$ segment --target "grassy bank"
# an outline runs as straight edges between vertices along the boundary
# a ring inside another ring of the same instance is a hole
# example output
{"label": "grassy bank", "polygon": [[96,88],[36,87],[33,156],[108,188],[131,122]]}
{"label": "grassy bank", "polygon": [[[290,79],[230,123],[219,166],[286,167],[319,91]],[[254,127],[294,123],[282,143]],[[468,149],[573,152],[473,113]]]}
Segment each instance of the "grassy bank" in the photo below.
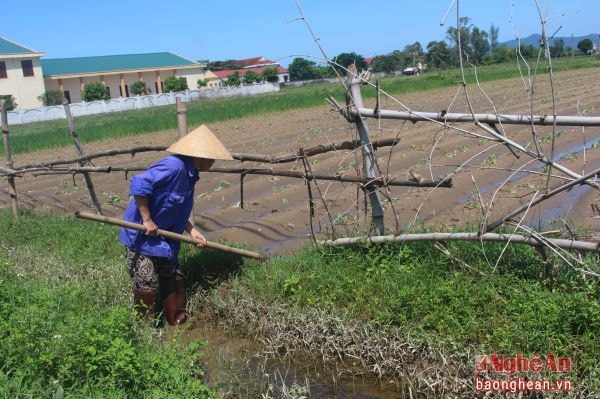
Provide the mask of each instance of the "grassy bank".
{"label": "grassy bank", "polygon": [[174,398],[185,397],[206,398],[214,396],[202,382],[198,354],[199,343],[183,346],[177,342],[158,338],[155,329],[135,319],[131,311],[130,281],[125,272],[120,245],[116,243],[115,230],[104,226],[65,220],[49,216],[24,215],[14,224],[9,215],[3,211],[0,215],[0,228],[3,233],[0,243],[0,398],[90,398]]}
{"label": "grassy bank", "polygon": [[[188,104],[188,122],[190,126],[196,126],[202,123],[210,123],[275,112],[321,105],[325,105],[324,98],[331,95],[343,102],[343,90],[339,84],[319,84],[295,88],[285,88],[277,93],[240,98],[202,100]],[[148,109],[93,116],[80,117],[76,119],[76,127],[83,143],[111,138],[131,136],[177,128],[177,122],[174,106],[167,106]],[[72,145],[65,120],[52,121],[10,126],[12,154],[32,152],[38,150]],[[393,95],[457,85],[460,76],[458,70],[445,70],[443,71],[432,71],[417,77],[402,77],[386,78],[381,80],[381,88]],[[481,82],[518,77],[519,73],[514,63],[481,66],[477,71],[478,77]],[[554,71],[600,66],[600,59],[589,57],[580,57],[572,59],[561,59],[554,61]],[[362,93],[367,98],[375,96],[374,89],[365,87]],[[467,80],[471,83],[475,82],[473,69],[467,71]]]}
{"label": "grassy bank", "polygon": [[[448,357],[458,354],[468,357],[467,371],[475,365],[474,355],[494,353],[515,356],[520,353],[531,357],[535,354],[552,354],[563,357],[570,357],[574,365],[571,373],[562,377],[573,379],[577,390],[587,397],[600,392],[600,352],[600,286],[597,279],[586,281],[577,273],[555,261],[548,269],[536,251],[526,246],[511,246],[494,274],[485,259],[480,245],[470,243],[447,244],[451,253],[464,263],[456,262],[448,258],[429,243],[402,245],[395,244],[367,247],[330,249],[323,251],[308,249],[293,256],[278,258],[248,269],[236,282],[242,293],[264,303],[284,303],[290,313],[305,313],[317,309],[340,318],[338,331],[342,331],[344,323],[358,323],[386,330],[392,328],[404,336]],[[501,245],[485,245],[485,255],[495,262],[502,249]],[[587,264],[598,270],[599,258],[597,254],[587,257]],[[338,344],[353,341],[352,335],[341,338]],[[431,368],[443,368],[440,363]]]}
{"label": "grassy bank", "polygon": [[[440,385],[434,396],[448,388],[444,381],[473,378],[474,355],[491,353],[528,356],[553,354],[573,359],[572,371],[560,377],[572,379],[580,397],[592,397],[600,392],[599,344],[600,340],[600,287],[598,279],[587,279],[555,260],[546,265],[535,251],[525,246],[511,246],[493,274],[485,258],[496,260],[502,249],[502,245],[485,245],[485,256],[478,243],[447,243],[448,248],[458,261],[450,259],[429,243],[405,245],[393,244],[319,250],[310,247],[290,256],[274,257],[266,262],[244,261],[234,256],[184,247],[181,258],[190,286],[210,293],[222,323],[235,316],[252,331],[256,322],[264,327],[248,333],[265,334],[265,342],[274,343],[275,353],[293,352],[298,342],[317,353],[332,336],[337,358],[349,353],[364,356],[370,366],[379,362],[396,374],[415,369]],[[171,397],[209,397],[209,392],[201,382],[196,346],[185,347],[158,339],[154,330],[135,321],[130,312],[129,278],[125,272],[116,228],[50,216],[23,215],[15,224],[7,212],[1,212],[0,225],[3,235],[0,244],[0,332],[0,397],[45,396],[63,390],[75,397],[158,397],[169,392]],[[599,255],[590,255],[585,259],[589,267],[598,271]],[[389,360],[378,356],[395,348]],[[194,312],[207,305],[196,300]],[[382,336],[385,331],[394,331],[394,335]],[[439,370],[451,368],[446,376]]]}

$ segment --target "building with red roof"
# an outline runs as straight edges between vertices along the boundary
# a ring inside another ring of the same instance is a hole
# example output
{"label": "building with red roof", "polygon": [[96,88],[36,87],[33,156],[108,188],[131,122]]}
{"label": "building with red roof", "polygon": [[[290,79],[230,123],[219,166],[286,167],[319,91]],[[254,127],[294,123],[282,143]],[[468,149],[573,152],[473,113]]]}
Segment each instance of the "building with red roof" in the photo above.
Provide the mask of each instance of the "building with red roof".
{"label": "building with red roof", "polygon": [[278,80],[279,83],[289,82],[289,71],[286,69],[280,66],[280,64],[262,56],[234,61],[242,68],[238,69],[218,70],[213,70],[212,73],[217,76],[217,77],[222,84],[227,80],[229,76],[237,72],[240,77],[243,78],[245,74],[251,71],[259,75],[263,73],[266,68],[273,68],[277,70]]}

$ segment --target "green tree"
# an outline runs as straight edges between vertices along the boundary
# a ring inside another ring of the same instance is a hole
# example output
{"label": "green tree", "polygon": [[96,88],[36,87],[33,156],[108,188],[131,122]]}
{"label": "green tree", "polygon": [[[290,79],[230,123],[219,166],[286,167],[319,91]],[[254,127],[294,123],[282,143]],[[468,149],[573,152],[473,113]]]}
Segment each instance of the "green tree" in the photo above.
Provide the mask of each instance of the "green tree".
{"label": "green tree", "polygon": [[207,86],[207,82],[203,79],[201,78],[197,80],[197,86],[198,88],[205,87]]}
{"label": "green tree", "polygon": [[511,60],[511,59],[515,57],[515,50],[503,45],[494,48],[491,54],[486,54],[482,59],[482,64],[493,64],[507,62]]}
{"label": "green tree", "polygon": [[240,86],[241,84],[241,79],[239,74],[237,71],[232,74],[228,75],[227,78],[226,85],[229,86]]}
{"label": "green tree", "polygon": [[368,66],[366,62],[362,56],[352,52],[350,53],[342,53],[335,57],[334,60],[335,64],[332,66],[336,69],[343,75],[347,74],[346,73],[346,69],[352,64],[356,64],[357,71],[367,70]]}
{"label": "green tree", "polygon": [[132,94],[137,95],[144,95],[149,94],[149,90],[146,86],[145,82],[143,81],[137,81],[132,84],[131,89]]}
{"label": "green tree", "polygon": [[289,69],[290,79],[292,81],[298,81],[316,79],[322,76],[316,71],[316,63],[312,61],[304,59],[299,57],[300,58],[295,58],[289,66],[288,71]]}
{"label": "green tree", "polygon": [[403,50],[404,53],[409,53],[407,54],[416,53],[420,55],[423,55],[424,53],[422,46],[419,41],[417,41],[412,44],[406,45]]}
{"label": "green tree", "polygon": [[485,31],[479,29],[478,27],[474,26],[471,31],[470,38],[470,44],[472,51],[472,60],[470,60],[476,64],[481,63],[483,56],[489,53],[490,47],[488,40],[488,33]]}
{"label": "green tree", "polygon": [[413,59],[411,55],[404,51],[395,50],[391,54],[376,56],[373,61],[371,67],[374,72],[386,72],[388,73],[401,70],[406,66],[413,63]]}
{"label": "green tree", "polygon": [[564,56],[565,54],[564,41],[563,39],[556,39],[555,41],[554,39],[554,44],[550,46],[550,51],[551,57],[555,58],[559,58]]}
{"label": "green tree", "polygon": [[427,44],[427,56],[426,54],[427,63],[434,67],[439,68],[443,68],[448,66],[452,63],[450,51],[445,41],[432,41]]}
{"label": "green tree", "polygon": [[5,106],[7,111],[9,111],[14,110],[17,106],[17,104],[11,94],[7,94],[9,95],[0,95],[0,100],[5,100]]}
{"label": "green tree", "polygon": [[316,65],[313,69],[317,79],[320,78],[331,78],[335,77],[334,69],[328,66],[320,65]]}
{"label": "green tree", "polygon": [[273,67],[268,67],[263,70],[261,77],[262,80],[265,81],[272,83],[275,83],[279,81],[279,78],[277,69]]}
{"label": "green tree", "polygon": [[167,92],[175,92],[184,91],[188,89],[187,82],[187,80],[182,77],[170,76],[164,80],[164,91]]}
{"label": "green tree", "polygon": [[525,58],[532,58],[536,56],[539,50],[539,49],[535,47],[532,45],[522,45],[520,46],[519,47],[519,51],[521,55]]}
{"label": "green tree", "polygon": [[102,82],[97,81],[85,84],[82,96],[83,101],[109,100],[110,98],[108,88],[104,86]]}
{"label": "green tree", "polygon": [[387,55],[380,55],[375,57],[374,57],[373,61],[371,65],[373,72],[384,72],[389,73],[398,70],[393,62],[393,58]]}
{"label": "green tree", "polygon": [[241,69],[242,67],[240,63],[238,61],[234,60],[228,60],[224,61],[217,61],[209,62],[207,63],[207,67],[208,69],[213,71],[228,70],[234,70]]}
{"label": "green tree", "polygon": [[588,39],[583,39],[577,44],[577,48],[584,54],[588,54],[593,48],[593,44],[592,40]]}
{"label": "green tree", "polygon": [[62,105],[64,97],[62,91],[53,89],[47,90],[41,95],[37,97],[43,104],[45,106]]}
{"label": "green tree", "polygon": [[459,21],[459,28],[451,27],[447,29],[447,39],[452,45],[452,51],[450,52],[452,59],[451,63],[457,66],[459,62],[458,55],[458,38],[460,32],[460,45],[462,52],[462,56],[465,57],[472,58],[473,53],[471,45],[471,31],[472,25],[469,17],[461,17]]}
{"label": "green tree", "polygon": [[407,58],[406,62],[402,62],[402,66],[410,65],[411,66],[415,66],[419,62],[424,59],[424,52],[422,46],[417,40],[414,44],[406,45],[402,52]]}
{"label": "green tree", "polygon": [[248,71],[244,74],[243,79],[244,84],[252,84],[256,83],[260,81],[260,75],[257,73],[253,71]]}
{"label": "green tree", "polygon": [[492,23],[490,27],[489,33],[490,45],[490,52],[498,46],[499,32],[499,27],[497,27]]}

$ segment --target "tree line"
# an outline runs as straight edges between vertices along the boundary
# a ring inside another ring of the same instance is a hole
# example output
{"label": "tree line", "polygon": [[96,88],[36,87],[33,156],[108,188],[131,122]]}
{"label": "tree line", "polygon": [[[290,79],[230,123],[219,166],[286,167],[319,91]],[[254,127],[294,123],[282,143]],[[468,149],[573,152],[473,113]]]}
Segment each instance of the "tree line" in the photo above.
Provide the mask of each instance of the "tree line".
{"label": "tree line", "polygon": [[[486,65],[507,62],[515,58],[516,50],[499,44],[499,28],[493,24],[488,31],[479,28],[472,24],[469,17],[462,17],[459,21],[459,27],[451,27],[447,29],[445,40],[431,41],[424,48],[419,41],[405,46],[403,50],[395,50],[388,54],[375,56],[370,65],[372,71],[389,73],[402,70],[407,67],[413,67],[420,63],[426,64],[428,68],[442,69],[458,67],[459,63],[459,39],[464,62],[476,65]],[[303,58],[295,58],[289,66],[290,80],[295,81],[335,77],[335,73],[333,69]],[[354,62],[359,70],[363,70],[368,68],[365,58],[358,54],[353,53],[342,53],[332,59],[334,68],[342,70]],[[556,39],[550,47],[551,57],[556,58],[570,55],[573,50],[565,46],[563,39]],[[539,51],[539,47],[531,45],[520,45],[519,50],[522,57],[527,58],[536,57]],[[583,39],[577,45],[577,49],[584,54],[588,54],[594,48],[591,39]]]}

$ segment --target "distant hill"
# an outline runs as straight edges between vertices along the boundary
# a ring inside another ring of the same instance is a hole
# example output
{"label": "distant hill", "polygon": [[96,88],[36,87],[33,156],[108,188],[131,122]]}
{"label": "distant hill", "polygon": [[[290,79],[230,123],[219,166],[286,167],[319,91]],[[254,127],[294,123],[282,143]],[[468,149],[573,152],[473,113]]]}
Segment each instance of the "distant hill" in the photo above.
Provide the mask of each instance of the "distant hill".
{"label": "distant hill", "polygon": [[[573,42],[573,47],[577,49],[577,44],[584,39],[591,39],[595,46],[598,46],[599,34],[589,34],[585,36],[579,36],[571,38],[570,36],[557,36],[550,40],[550,45],[553,45],[555,40],[559,39],[563,39],[565,47],[571,47],[571,43]],[[539,47],[541,36],[540,34],[533,34],[525,38],[521,39],[521,45],[532,45],[536,47]],[[518,44],[516,39],[499,44],[509,47],[514,48]]]}

